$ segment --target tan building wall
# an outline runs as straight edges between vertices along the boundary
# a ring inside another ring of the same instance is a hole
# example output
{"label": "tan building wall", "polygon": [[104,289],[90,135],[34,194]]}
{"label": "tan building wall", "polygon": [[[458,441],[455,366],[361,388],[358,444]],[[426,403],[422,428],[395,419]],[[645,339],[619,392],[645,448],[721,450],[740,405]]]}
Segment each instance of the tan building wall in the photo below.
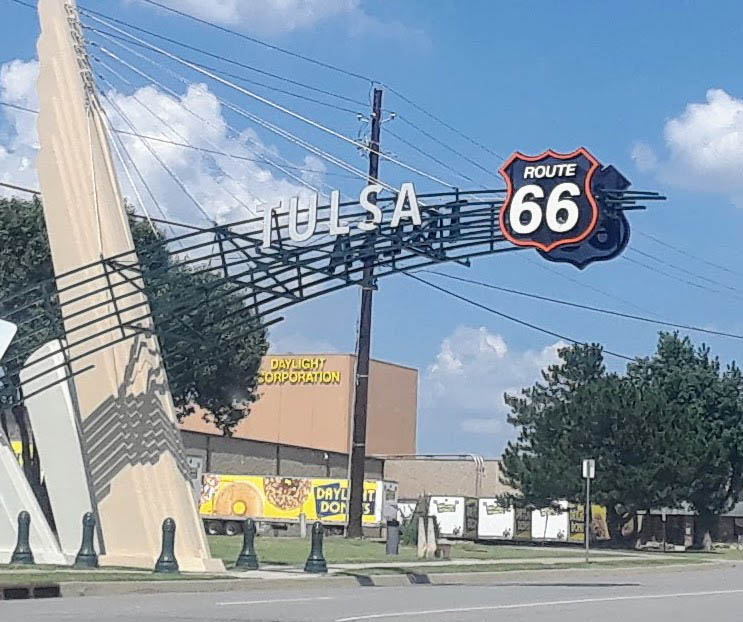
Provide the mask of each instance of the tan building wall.
{"label": "tan building wall", "polygon": [[385,459],[383,478],[399,482],[398,495],[400,499],[413,499],[426,494],[431,495],[492,497],[512,491],[500,482],[500,460],[484,460],[478,483],[477,467],[474,461],[466,459],[406,459]]}
{"label": "tan building wall", "polygon": [[[273,355],[265,357],[261,369],[263,382],[259,386],[260,399],[252,406],[250,416],[241,422],[235,430],[234,437],[341,453],[348,453],[353,400],[355,356],[339,354],[305,354],[301,355]],[[418,372],[414,369],[374,360],[370,368],[369,405],[367,427],[368,439],[367,454],[414,453],[416,449],[417,395]],[[198,411],[182,423],[182,430],[212,434],[218,433],[212,425],[206,424]]]}

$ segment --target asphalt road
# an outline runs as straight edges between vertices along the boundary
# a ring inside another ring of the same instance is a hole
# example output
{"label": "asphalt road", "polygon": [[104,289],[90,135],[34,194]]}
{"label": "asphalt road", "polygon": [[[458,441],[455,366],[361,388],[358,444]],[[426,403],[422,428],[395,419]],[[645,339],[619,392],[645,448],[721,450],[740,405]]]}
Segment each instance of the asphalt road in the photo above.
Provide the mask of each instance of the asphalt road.
{"label": "asphalt road", "polygon": [[5,622],[212,622],[394,622],[398,620],[429,622],[472,622],[484,620],[571,622],[582,620],[605,622],[679,622],[709,620],[716,622],[739,622],[743,617],[743,564],[726,566],[644,570],[557,571],[513,574],[479,586],[418,585],[407,587],[366,587],[318,590],[314,588],[202,594],[139,595],[0,602],[0,621]]}

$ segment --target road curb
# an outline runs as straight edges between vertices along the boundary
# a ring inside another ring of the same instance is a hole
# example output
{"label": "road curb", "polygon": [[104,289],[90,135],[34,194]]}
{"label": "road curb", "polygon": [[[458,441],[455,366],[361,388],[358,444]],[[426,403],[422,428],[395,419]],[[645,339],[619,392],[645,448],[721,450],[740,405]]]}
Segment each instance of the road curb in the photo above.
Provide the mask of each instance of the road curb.
{"label": "road curb", "polygon": [[[305,576],[293,578],[269,579],[254,578],[205,580],[83,582],[68,582],[60,584],[60,597],[106,596],[136,594],[196,593],[209,592],[232,592],[261,590],[337,588],[372,587],[399,587],[429,585],[482,585],[498,580],[505,580],[515,575],[553,573],[557,570],[572,573],[595,573],[597,569],[587,568],[573,569],[548,568],[544,569],[508,570],[489,572],[412,573],[390,574]],[[691,567],[699,568],[717,566],[715,562],[687,564],[675,564],[663,567],[668,570],[680,570]],[[636,571],[656,572],[660,567],[627,567],[623,568],[605,568],[614,571]]]}
{"label": "road curb", "polygon": [[[191,579],[144,581],[92,581],[48,582],[44,583],[43,595],[36,596],[35,591],[39,589],[39,585],[16,585],[12,587],[18,593],[27,590],[28,596],[15,596],[20,598],[53,597],[94,597],[139,594],[143,595],[184,593],[264,591],[286,589],[349,588],[360,587],[399,587],[429,585],[481,585],[511,578],[517,575],[552,573],[556,571],[574,573],[595,573],[600,568],[551,568],[474,572],[404,573],[397,574],[305,575],[293,577],[269,579],[254,577],[227,579]],[[668,570],[681,570],[691,567],[698,568],[725,565],[721,562],[700,562],[687,564],[672,564],[668,566],[604,567],[600,570],[616,571],[655,572],[660,568]],[[0,589],[3,581],[0,576]]]}

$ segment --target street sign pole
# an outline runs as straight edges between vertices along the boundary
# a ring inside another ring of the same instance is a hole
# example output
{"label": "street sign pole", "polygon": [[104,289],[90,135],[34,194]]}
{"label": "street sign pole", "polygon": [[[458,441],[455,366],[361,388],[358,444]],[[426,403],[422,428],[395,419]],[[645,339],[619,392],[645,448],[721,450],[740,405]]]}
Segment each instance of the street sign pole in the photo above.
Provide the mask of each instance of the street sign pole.
{"label": "street sign pole", "polygon": [[595,460],[591,459],[584,459],[582,465],[582,473],[583,477],[586,481],[586,497],[584,511],[584,531],[585,555],[586,563],[590,563],[589,555],[590,551],[590,485],[591,481],[595,476]]}
{"label": "street sign pole", "polygon": [[584,534],[586,563],[590,563],[589,557],[590,543],[589,530],[590,504],[590,485],[591,479],[586,477],[586,502],[584,514],[585,522]]}

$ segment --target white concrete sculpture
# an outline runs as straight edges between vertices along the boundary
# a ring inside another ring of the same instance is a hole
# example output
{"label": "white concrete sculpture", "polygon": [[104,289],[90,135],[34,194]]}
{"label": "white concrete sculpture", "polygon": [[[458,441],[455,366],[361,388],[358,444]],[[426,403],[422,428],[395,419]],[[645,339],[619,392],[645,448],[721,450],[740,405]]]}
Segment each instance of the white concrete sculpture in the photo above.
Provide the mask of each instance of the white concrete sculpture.
{"label": "white concrete sculpture", "polygon": [[72,563],[80,546],[82,531],[82,518],[85,513],[94,510],[81,444],[79,426],[73,405],[70,382],[66,378],[65,361],[60,340],[54,340],[37,349],[28,359],[20,374],[24,395],[31,395],[24,401],[34,435],[35,446],[44,469],[44,477],[56,525],[58,539],[63,553]]}
{"label": "white concrete sculpture", "polygon": [[[40,67],[38,90],[40,112],[38,122],[40,147],[38,169],[44,212],[71,363],[75,393],[79,407],[83,443],[102,532],[102,565],[152,567],[160,553],[162,520],[171,516],[177,524],[175,551],[181,569],[188,571],[223,571],[222,562],[212,559],[194,501],[172,400],[157,340],[153,333],[147,298],[141,291],[134,246],[112,159],[104,113],[97,95],[74,0],[38,0],[41,34],[38,44]],[[129,252],[125,259],[127,280],[118,269],[109,273],[101,259]],[[129,310],[117,313],[117,299],[124,298]]]}
{"label": "white concrete sculpture", "polygon": [[3,431],[0,429],[0,564],[7,564],[16,545],[18,526],[17,520],[20,512],[25,510],[29,513],[31,520],[29,541],[36,563],[56,565],[63,565],[67,563],[37,501]]}

